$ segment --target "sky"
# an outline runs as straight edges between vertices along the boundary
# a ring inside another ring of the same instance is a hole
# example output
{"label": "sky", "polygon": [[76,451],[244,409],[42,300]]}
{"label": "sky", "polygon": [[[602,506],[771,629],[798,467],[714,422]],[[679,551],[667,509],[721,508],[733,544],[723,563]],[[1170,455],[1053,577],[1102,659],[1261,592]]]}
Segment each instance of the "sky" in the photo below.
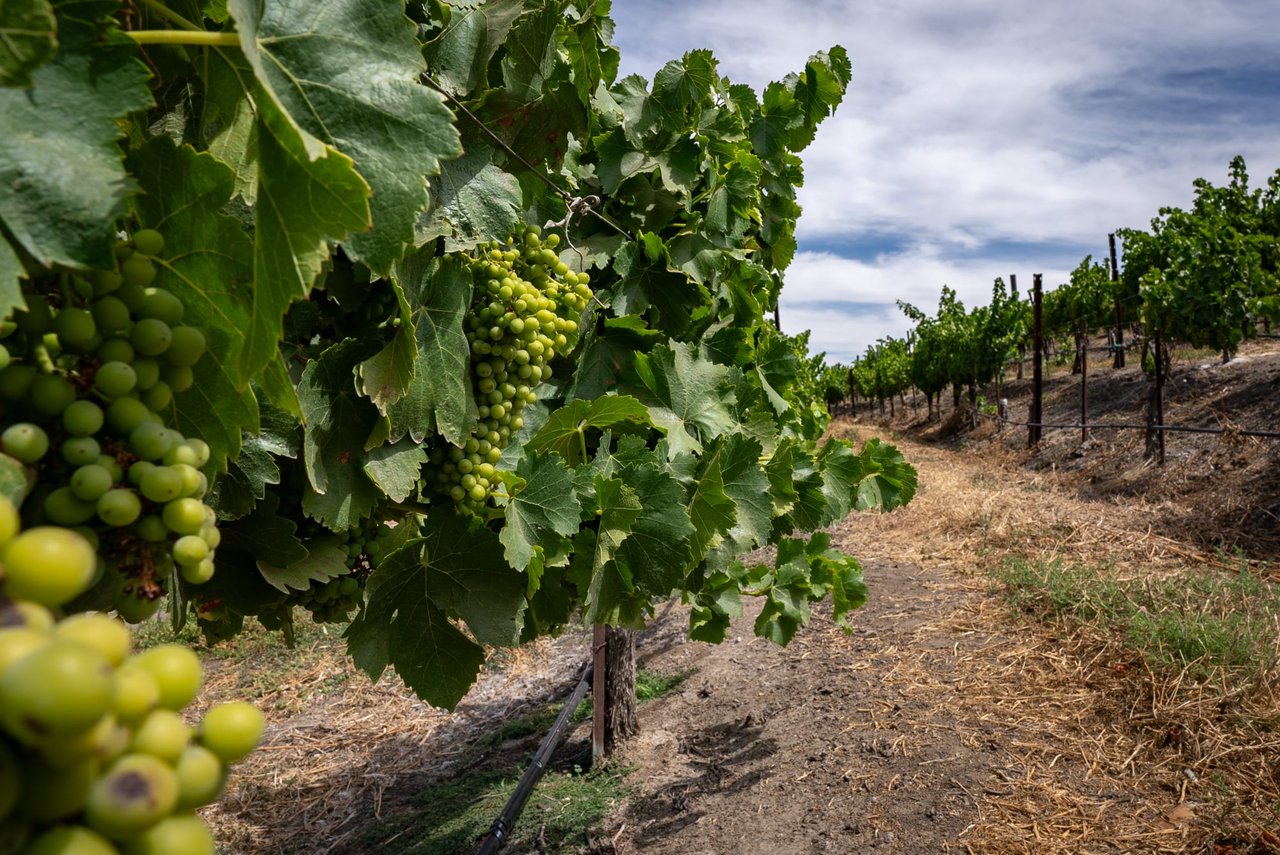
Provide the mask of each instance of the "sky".
{"label": "sky", "polygon": [[838,43],[849,52],[854,75],[844,101],[803,154],[806,182],[800,192],[799,251],[786,276],[779,309],[784,332],[812,331],[811,350],[846,364],[882,336],[902,336],[912,325],[894,304],[899,298],[933,314],[943,284],[953,287],[967,307],[987,303],[994,278],[1015,275],[1024,294],[1039,272],[1047,289],[1062,283],[1085,256],[1106,257],[1108,233],[1124,227],[1146,228],[1161,206],[1188,207],[1197,176],[1223,185],[1231,157],[1243,154],[1255,185],[1280,167],[1280,6],[1276,0],[895,0],[855,3],[832,0],[613,0],[614,40],[622,54],[622,72],[651,78],[662,65],[691,49],[710,48],[723,76],[758,89],[801,68],[809,55]]}

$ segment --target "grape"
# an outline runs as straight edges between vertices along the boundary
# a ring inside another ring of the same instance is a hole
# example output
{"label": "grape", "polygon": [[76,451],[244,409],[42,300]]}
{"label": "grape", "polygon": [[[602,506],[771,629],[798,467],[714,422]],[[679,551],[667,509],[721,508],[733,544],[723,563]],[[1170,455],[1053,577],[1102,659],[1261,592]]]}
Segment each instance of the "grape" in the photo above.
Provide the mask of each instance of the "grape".
{"label": "grape", "polygon": [[133,360],[132,365],[137,376],[137,389],[146,390],[152,388],[161,378],[161,366],[157,360],[147,357],[141,357]]}
{"label": "grape", "polygon": [[148,467],[137,482],[144,497],[153,502],[164,503],[177,498],[182,494],[183,486],[183,478],[179,473],[169,466],[158,466],[141,460],[130,468],[130,477],[132,481],[135,469],[144,464]]}
{"label": "grape", "polygon": [[109,490],[114,482],[110,471],[99,464],[95,463],[80,467],[73,473],[69,485],[70,490],[78,499],[88,502],[95,502]]}
{"label": "grape", "polygon": [[162,512],[162,517],[165,523],[171,531],[179,535],[194,534],[198,533],[205,520],[205,505],[197,499],[191,498],[180,498],[166,504]]}
{"label": "grape", "polygon": [[17,599],[27,599],[52,608],[63,604],[84,591],[94,576],[98,560],[92,548],[82,536],[66,529],[53,527],[37,527],[21,532],[7,544],[0,555],[4,569],[2,584],[5,595]]}
{"label": "grape", "polygon": [[69,487],[60,487],[44,498],[43,509],[45,520],[57,526],[77,526],[85,523],[92,519],[96,512],[95,504],[78,498]]}
{"label": "grape", "polygon": [[204,822],[199,816],[179,815],[165,818],[140,835],[124,843],[123,855],[215,855],[216,850],[213,836]]}
{"label": "grape", "polygon": [[179,809],[190,809],[209,804],[216,800],[223,788],[225,780],[224,767],[219,757],[203,746],[193,744],[186,747],[181,754],[175,766],[179,787]]}
{"label": "grape", "polygon": [[[120,266],[120,272],[124,288],[135,288],[142,289],[149,285],[154,279],[157,272],[152,262],[143,256],[133,255],[123,261]],[[131,305],[130,308],[136,311],[137,307]]]}
{"label": "grape", "polygon": [[90,311],[74,307],[65,307],[54,317],[53,328],[63,348],[80,352],[87,350],[97,334],[97,326]]}
{"label": "grape", "polygon": [[111,338],[100,345],[96,352],[96,356],[103,362],[120,362],[131,365],[134,361],[136,354],[134,349],[127,339],[121,338]]}
{"label": "grape", "polygon": [[131,365],[118,361],[105,362],[99,369],[94,380],[94,388],[107,398],[119,398],[129,393],[136,387],[138,379],[135,370]]}
{"label": "grape", "polygon": [[187,391],[194,383],[194,374],[190,366],[176,365],[171,364],[164,367],[161,373],[161,377],[170,387],[175,394]]}
{"label": "grape", "polygon": [[146,754],[156,757],[171,765],[175,764],[191,740],[191,729],[177,712],[167,709],[156,709],[147,715],[139,724],[133,734],[133,738],[128,748],[129,752]]}
{"label": "grape", "polygon": [[202,678],[199,660],[188,648],[175,644],[167,644],[152,648],[137,655],[132,661],[145,670],[154,678],[159,689],[159,707],[179,711],[194,698],[202,683]]}
{"label": "grape", "polygon": [[177,433],[157,423],[143,423],[134,429],[129,436],[129,445],[131,450],[144,460],[153,461],[161,458],[182,439]]}
{"label": "grape", "polygon": [[145,831],[173,811],[177,804],[178,786],[176,774],[162,761],[149,755],[130,753],[117,759],[104,776],[95,780],[89,791],[85,806],[85,818],[89,826],[112,838],[127,839]]}
{"label": "grape", "polygon": [[135,530],[140,538],[147,542],[157,543],[168,540],[170,534],[169,530],[160,516],[152,514],[144,516],[136,523]]}
{"label": "grape", "polygon": [[171,344],[164,357],[172,364],[178,366],[190,366],[195,364],[205,352],[207,348],[206,338],[200,330],[190,326],[174,326],[171,331]]}
{"label": "grape", "polygon": [[76,398],[75,388],[61,375],[40,374],[34,380],[29,394],[31,403],[36,412],[44,418],[52,418],[61,414]]}
{"label": "grape", "polygon": [[81,643],[98,651],[114,666],[122,664],[129,655],[131,642],[129,630],[122,624],[104,613],[90,612],[70,616],[59,622],[54,630],[54,636],[59,639]]}
{"label": "grape", "polygon": [[48,644],[50,640],[46,633],[38,629],[27,627],[13,627],[0,630],[0,675],[13,664],[35,651]]}
{"label": "grape", "polygon": [[[126,330],[132,322],[131,312],[124,302],[117,297],[111,296],[102,296],[94,302],[91,309],[92,315],[99,331],[105,334],[117,333]],[[123,338],[108,341],[124,342]],[[102,356],[100,347],[98,356]]]}
{"label": "grape", "polygon": [[144,404],[135,398],[123,397],[112,402],[108,407],[106,413],[107,424],[118,435],[129,436],[136,428],[152,419],[153,414]]}
{"label": "grape", "polygon": [[142,401],[150,410],[158,412],[172,405],[173,397],[170,387],[162,381],[157,381],[142,394]]}
{"label": "grape", "polygon": [[205,714],[199,726],[199,742],[227,764],[235,763],[247,756],[256,747],[262,736],[265,725],[263,714],[250,703],[239,701],[215,704]]}
{"label": "grape", "polygon": [[138,253],[148,256],[158,256],[163,250],[165,241],[161,233],[153,229],[140,229],[133,234],[133,247]]}
{"label": "grape", "polygon": [[183,579],[193,585],[199,585],[208,582],[215,573],[215,565],[209,557],[193,564],[180,565],[179,572]]}
{"label": "grape", "polygon": [[96,462],[101,453],[100,445],[96,439],[87,436],[69,438],[63,442],[60,450],[63,459],[74,466],[78,466]]}
{"label": "grape", "polygon": [[78,400],[69,405],[62,413],[63,428],[73,437],[89,437],[101,430],[105,420],[105,415],[100,407],[92,401],[86,400]]}
{"label": "grape", "polygon": [[121,527],[129,525],[136,521],[141,514],[142,508],[141,502],[133,491],[123,488],[110,489],[98,499],[96,511],[99,518],[105,523],[114,527]]}
{"label": "grape", "polygon": [[135,323],[130,335],[130,342],[138,353],[147,356],[156,356],[163,353],[169,348],[172,341],[172,331],[169,325],[162,321],[154,318],[146,318]]}
{"label": "grape", "polygon": [[137,313],[140,318],[160,320],[171,327],[180,323],[184,314],[184,306],[180,299],[168,292],[160,289],[150,288],[145,291],[145,297],[142,304]]}
{"label": "grape", "polygon": [[122,276],[117,270],[101,270],[92,272],[90,279],[95,295],[102,296],[118,290],[123,282]]}
{"label": "grape", "polygon": [[198,564],[206,558],[209,552],[208,544],[199,535],[186,535],[178,538],[173,547],[173,558],[180,565],[189,565]]}
{"label": "grape", "polygon": [[53,736],[71,736],[92,727],[109,709],[112,699],[112,665],[97,651],[79,643],[68,641],[54,641],[13,663],[0,677],[0,715],[7,730],[20,740],[29,743]]}
{"label": "grape", "polygon": [[47,831],[31,842],[29,848],[22,850],[27,855],[117,855],[117,850],[108,840],[92,830],[77,826],[58,826]]}
{"label": "grape", "polygon": [[130,660],[114,674],[113,694],[113,710],[118,719],[126,723],[139,721],[157,707],[160,699],[160,691],[158,683],[148,670],[138,666],[134,660]]}

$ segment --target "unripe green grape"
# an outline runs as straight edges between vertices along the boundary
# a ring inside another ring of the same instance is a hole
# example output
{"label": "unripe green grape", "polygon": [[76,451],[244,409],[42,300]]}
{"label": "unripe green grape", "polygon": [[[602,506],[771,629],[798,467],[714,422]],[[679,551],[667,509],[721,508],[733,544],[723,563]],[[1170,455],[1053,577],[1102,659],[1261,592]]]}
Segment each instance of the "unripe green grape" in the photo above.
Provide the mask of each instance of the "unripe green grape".
{"label": "unripe green grape", "polygon": [[132,321],[132,316],[127,306],[116,296],[103,296],[94,301],[91,309],[92,315],[98,330],[105,334],[117,333],[127,329]]}
{"label": "unripe green grape", "polygon": [[182,463],[174,463],[170,468],[179,475],[181,482],[181,497],[187,497],[202,498],[207,488],[207,481],[199,471],[190,465]]}
{"label": "unripe green grape", "polygon": [[65,377],[55,374],[40,374],[34,379],[30,393],[30,401],[35,411],[45,418],[53,418],[59,416],[76,398],[75,388]]}
{"label": "unripe green grape", "polygon": [[155,679],[159,692],[158,706],[169,710],[180,711],[193,699],[201,687],[203,680],[199,659],[190,649],[178,644],[164,644],[139,653],[130,662],[142,668]]}
{"label": "unripe green grape", "polygon": [[128,437],[141,425],[152,420],[153,413],[140,401],[131,397],[123,397],[112,402],[108,407],[106,412],[107,424],[117,435]]}
{"label": "unripe green grape", "polygon": [[171,327],[180,323],[184,314],[184,306],[181,300],[166,290],[153,288],[148,288],[145,292],[144,300],[137,313],[141,319],[154,319],[159,320]]}
{"label": "unripe green grape", "polygon": [[21,401],[27,397],[37,375],[36,369],[32,366],[20,364],[11,364],[0,372],[0,397],[10,401]]}
{"label": "unripe green grape", "polygon": [[21,850],[26,855],[118,855],[118,850],[104,837],[96,832],[81,826],[63,825],[55,827],[44,832],[30,843],[28,848]]}
{"label": "unripe green grape", "polygon": [[179,572],[183,579],[190,584],[199,585],[208,582],[213,576],[215,572],[215,564],[211,558],[206,558],[194,564],[180,565]]}
{"label": "unripe green grape", "polygon": [[115,270],[100,270],[90,273],[90,280],[95,295],[100,297],[116,291],[121,287],[123,280],[121,273]]}
{"label": "unripe green grape", "polygon": [[148,408],[157,412],[168,408],[172,403],[173,395],[169,386],[162,381],[158,381],[142,393],[141,399]]}
{"label": "unripe green grape", "polygon": [[0,674],[7,672],[10,667],[32,653],[52,643],[52,637],[46,628],[23,626],[0,628]]}
{"label": "unripe green grape", "polygon": [[94,379],[94,388],[104,396],[108,398],[119,398],[133,391],[137,384],[137,375],[132,366],[123,362],[115,361],[110,361],[103,364],[98,370]]}
{"label": "unripe green grape", "polygon": [[69,306],[59,311],[53,321],[53,328],[62,346],[66,349],[81,352],[85,351],[97,332],[97,328],[92,314],[85,309]]}
{"label": "unripe green grape", "polygon": [[101,362],[121,362],[127,364],[133,364],[136,355],[133,347],[126,338],[110,338],[103,342],[98,348],[95,354]]}
{"label": "unripe green grape", "polygon": [[159,705],[160,691],[157,681],[146,669],[134,664],[132,660],[128,660],[113,675],[112,711],[121,722],[131,723],[139,721]]}
{"label": "unripe green grape", "polygon": [[152,262],[146,257],[134,254],[120,263],[120,271],[123,282],[123,287],[140,288],[147,288],[155,278],[157,272]]}
{"label": "unripe green grape", "polygon": [[89,436],[74,437],[64,440],[60,448],[62,459],[73,466],[79,466],[96,462],[101,452],[100,446],[97,440]]}
{"label": "unripe green grape", "polygon": [[214,705],[205,714],[199,726],[199,737],[200,743],[229,765],[242,759],[252,752],[262,737],[265,726],[264,716],[254,705],[241,701],[233,701]]}
{"label": "unripe green grape", "polygon": [[134,249],[140,254],[148,256],[158,256],[163,250],[165,243],[163,235],[155,229],[141,229],[134,233],[132,240]]}
{"label": "unripe green grape", "polygon": [[178,564],[183,566],[197,564],[208,556],[209,548],[204,539],[198,535],[185,535],[178,538],[173,546],[172,553],[174,559]]}
{"label": "unripe green grape", "polygon": [[156,709],[151,712],[137,725],[128,749],[131,753],[145,754],[158,758],[171,765],[176,763],[191,741],[193,731],[183,720],[180,714],[168,709]]}
{"label": "unripe green grape", "polygon": [[97,500],[97,516],[105,523],[114,527],[121,527],[129,525],[136,521],[141,514],[142,506],[136,494],[131,490],[123,488],[110,489]]}
{"label": "unripe green grape", "polygon": [[148,542],[157,543],[168,540],[170,532],[160,516],[153,514],[140,517],[136,525],[135,530],[139,537]]}
{"label": "unripe green grape", "polygon": [[171,364],[185,366],[194,365],[207,350],[207,342],[205,336],[199,329],[191,326],[173,326],[172,331],[172,341],[164,356]]}
{"label": "unripe green grape", "polygon": [[130,592],[120,588],[113,592],[113,607],[122,619],[132,624],[137,624],[151,617],[160,609],[160,598],[152,599],[141,595],[136,592]]}
{"label": "unripe green grape", "polygon": [[68,486],[77,499],[86,502],[95,502],[111,488],[114,482],[110,470],[96,463],[78,467],[72,475],[69,481]]}
{"label": "unripe green grape", "polygon": [[183,438],[177,432],[155,423],[144,423],[135,428],[129,435],[129,448],[142,459],[154,461],[160,459]]}
{"label": "unripe green grape", "polygon": [[62,421],[64,429],[73,437],[88,437],[98,432],[105,423],[105,416],[101,408],[94,402],[87,400],[78,400],[69,405],[62,413]]}
{"label": "unripe green grape", "polygon": [[187,391],[194,383],[194,374],[190,366],[166,365],[161,372],[161,377],[170,387],[173,393],[177,394]]}
{"label": "unripe green grape", "polygon": [[187,438],[181,445],[191,450],[195,458],[195,460],[183,459],[178,462],[188,463],[198,468],[204,467],[209,462],[211,451],[210,446],[204,440],[197,438]]}
{"label": "unripe green grape", "polygon": [[175,766],[179,787],[178,810],[188,810],[210,804],[216,800],[221,793],[226,780],[225,769],[221,760],[213,752],[201,745],[191,744],[184,749]]}
{"label": "unripe green grape", "polygon": [[211,550],[215,549],[221,544],[221,532],[213,522],[208,521],[201,528],[199,535],[206,543]]}
{"label": "unripe green grape", "polygon": [[161,366],[158,360],[148,357],[141,357],[133,360],[132,365],[137,376],[137,388],[142,391],[148,390],[161,380]]}
{"label": "unripe green grape", "polygon": [[121,286],[114,294],[117,298],[121,300],[131,312],[137,312],[145,302],[145,287],[130,283],[126,281]]}
{"label": "unripe green grape", "polygon": [[47,521],[57,526],[76,526],[87,522],[95,516],[96,510],[94,502],[80,499],[68,485],[56,489],[48,494],[43,501],[42,508]]}
{"label": "unripe green grape", "polygon": [[118,621],[106,614],[98,612],[86,612],[68,616],[58,623],[53,630],[54,636],[59,639],[80,643],[95,649],[114,666],[120,666],[128,657],[131,647],[131,637],[127,628]]}
{"label": "unripe green grape", "polygon": [[[181,475],[170,467],[150,464],[136,483],[145,498],[153,502],[164,503],[180,497],[183,489],[183,479]],[[133,470],[140,465],[135,463],[129,472],[132,479]]]}
{"label": "unripe green grape", "polygon": [[121,466],[112,455],[106,454],[100,454],[96,462],[99,465],[107,469],[111,474],[114,483],[118,483],[124,481],[124,472]]}
{"label": "unripe green grape", "polygon": [[193,498],[180,498],[166,504],[162,512],[162,518],[171,531],[180,535],[197,533],[206,520],[205,510],[206,506],[198,500]]}
{"label": "unripe green grape", "polygon": [[172,339],[172,332],[169,325],[160,320],[153,318],[146,318],[135,323],[130,334],[130,340],[136,351],[145,356],[157,356],[165,352],[170,346]]}
{"label": "unripe green grape", "polygon": [[165,818],[141,834],[128,840],[123,843],[122,855],[215,855],[216,849],[214,839],[203,819],[193,815],[176,815]]}
{"label": "unripe green grape", "polygon": [[112,697],[112,665],[97,651],[78,642],[56,640],[10,665],[0,678],[0,715],[9,733],[21,741],[32,744],[42,739],[78,734],[93,726],[110,708]]}
{"label": "unripe green grape", "polygon": [[174,810],[178,797],[178,785],[176,775],[169,766],[159,759],[145,754],[126,754],[115,761],[103,776],[92,784],[85,805],[85,820],[90,827],[113,839],[128,839],[146,831]]}
{"label": "unripe green grape", "polygon": [[20,422],[11,425],[0,434],[0,448],[7,454],[24,463],[33,463],[44,457],[48,450],[49,440],[44,430],[35,424]]}

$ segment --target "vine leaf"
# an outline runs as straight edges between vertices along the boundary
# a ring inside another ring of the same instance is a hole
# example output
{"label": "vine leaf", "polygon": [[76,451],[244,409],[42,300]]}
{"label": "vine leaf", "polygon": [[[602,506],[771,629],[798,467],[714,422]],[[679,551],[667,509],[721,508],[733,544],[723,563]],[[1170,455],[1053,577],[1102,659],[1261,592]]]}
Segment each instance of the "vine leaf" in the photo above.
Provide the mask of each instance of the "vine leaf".
{"label": "vine leaf", "polygon": [[454,708],[474,682],[485,659],[484,649],[465,635],[427,595],[423,540],[414,540],[387,556],[368,582],[365,606],[345,631],[349,651],[356,665],[377,681],[389,666],[394,666],[398,675],[424,701],[450,709]]}
{"label": "vine leaf", "polygon": [[287,566],[276,566],[262,559],[257,560],[258,568],[266,582],[283,593],[288,593],[290,589],[300,591],[308,589],[312,581],[326,582],[350,573],[347,563],[345,548],[338,544],[335,536],[308,540],[305,557]]}
{"label": "vine leaf", "polygon": [[573,477],[561,456],[554,454],[535,453],[536,449],[526,446],[526,452],[520,461],[515,472],[501,475],[512,495],[505,508],[505,522],[499,537],[505,548],[506,560],[518,570],[526,570],[539,547],[547,554],[565,537],[573,536],[578,531],[581,507],[573,489]]}
{"label": "vine leaf", "polygon": [[336,530],[343,530],[369,515],[381,493],[362,468],[368,459],[363,447],[378,418],[377,410],[356,391],[354,369],[377,342],[346,339],[328,349],[306,367],[298,384],[298,393],[304,417],[304,462],[312,489],[307,491],[303,501],[304,511]]}
{"label": "vine leaf", "polygon": [[175,396],[177,425],[184,434],[201,437],[210,444],[212,465],[220,472],[240,451],[243,431],[258,432],[259,412],[254,393],[246,388],[249,378],[240,374],[238,362],[252,310],[253,272],[250,262],[253,243],[237,221],[220,213],[232,193],[235,177],[229,168],[211,156],[159,136],[130,154],[128,166],[145,191],[136,201],[141,221],[165,234],[165,258],[158,260],[157,285],[173,292],[186,306],[184,321],[202,328],[210,347],[194,368],[197,380],[190,389]]}
{"label": "vine leaf", "polygon": [[366,476],[393,502],[402,502],[416,490],[421,465],[427,461],[427,454],[423,446],[409,440],[403,440],[393,445],[383,445],[370,451],[363,467]]}
{"label": "vine leaf", "polygon": [[462,96],[469,92],[488,88],[488,68],[490,60],[504,42],[513,23],[523,11],[523,3],[518,0],[491,0],[474,8],[455,8],[446,30],[424,48],[424,55],[436,75],[435,79],[438,84],[456,96]]}
{"label": "vine leaf", "polygon": [[455,258],[446,258],[438,263],[425,250],[402,262],[397,269],[397,279],[408,301],[416,343],[413,377],[403,396],[387,408],[391,438],[396,440],[408,433],[418,443],[438,430],[453,445],[461,446],[478,416],[470,381],[470,348],[462,325],[471,302],[473,287],[471,274],[464,263]]}
{"label": "vine leaf", "polygon": [[320,0],[303,4],[265,3],[248,0],[230,0],[227,6],[240,34],[242,48],[261,86],[292,126],[305,137],[308,158],[322,157],[328,145],[351,158],[373,192],[370,207],[373,231],[352,236],[347,244],[353,256],[384,277],[413,240],[412,223],[427,203],[427,178],[438,173],[441,161],[461,155],[459,136],[441,96],[417,81],[426,66],[403,5],[355,0]]}
{"label": "vine leaf", "polygon": [[55,16],[48,0],[6,0],[0,7],[0,87],[26,87],[32,85],[31,72],[46,62],[55,52],[57,45]]}
{"label": "vine leaf", "polygon": [[735,400],[730,387],[730,369],[701,358],[690,345],[673,340],[669,345],[658,346],[649,354],[636,354],[636,368],[649,394],[652,423],[664,431],[673,454],[683,452],[700,453],[703,446],[699,436],[710,437],[725,433],[732,433],[740,427],[730,408]]}
{"label": "vine leaf", "polygon": [[588,429],[615,430],[651,425],[648,408],[632,396],[606,395],[591,401],[579,399],[570,402],[556,410],[528,444],[538,452],[555,452],[573,467],[583,462],[582,450],[585,446],[585,434]]}
{"label": "vine leaf", "polygon": [[481,145],[476,145],[463,156],[445,164],[432,190],[430,210],[420,218],[416,231],[416,242],[420,245],[444,237],[446,252],[469,251],[480,243],[513,234],[523,225],[521,191],[517,179],[491,163],[492,149]]}
{"label": "vine leaf", "polygon": [[[138,60],[136,47],[123,43],[110,27],[99,42],[99,27],[119,8],[115,0],[88,0],[72,4],[74,11],[59,20],[61,44],[53,57],[32,72],[30,88],[0,87],[0,192],[0,223],[9,238],[43,266],[63,265],[79,268],[109,268],[113,266],[114,223],[133,187],[122,166],[120,119],[152,104],[146,67]],[[7,304],[18,284],[10,277],[0,288]],[[0,305],[0,313],[7,315],[14,305]]]}
{"label": "vine leaf", "polygon": [[258,146],[259,166],[255,211],[253,308],[240,359],[240,376],[255,377],[276,355],[282,335],[283,317],[291,302],[306,296],[329,255],[331,243],[342,240],[350,231],[367,228],[369,221],[369,188],[347,156],[326,147],[316,154],[308,150],[304,139],[272,102],[260,93],[256,100],[259,112]]}
{"label": "vine leaf", "polygon": [[435,604],[462,618],[476,640],[483,644],[498,646],[511,646],[518,643],[525,604],[526,577],[505,561],[503,546],[496,535],[474,516],[457,514],[452,508],[444,508],[429,515],[422,529],[422,537],[425,547],[425,592]]}

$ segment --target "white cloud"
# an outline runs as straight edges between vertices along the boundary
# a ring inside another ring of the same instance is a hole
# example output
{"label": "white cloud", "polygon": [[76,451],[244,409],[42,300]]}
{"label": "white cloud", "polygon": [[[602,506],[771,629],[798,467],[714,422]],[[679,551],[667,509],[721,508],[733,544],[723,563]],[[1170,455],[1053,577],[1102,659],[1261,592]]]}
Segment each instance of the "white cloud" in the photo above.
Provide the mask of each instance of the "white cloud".
{"label": "white cloud", "polygon": [[[889,237],[894,253],[854,263],[805,252],[789,272],[782,310],[800,294],[825,288],[891,303],[900,293],[932,308],[942,284],[974,283],[984,301],[993,278],[1010,274],[1008,254],[994,248],[1011,243],[1047,245],[1047,257],[1016,260],[1025,267],[1062,266],[1062,245],[1103,256],[1107,233],[1121,226],[1144,227],[1162,205],[1188,205],[1196,176],[1222,183],[1230,157],[1245,154],[1257,181],[1280,165],[1280,110],[1265,84],[1251,95],[1239,85],[1260,74],[1273,85],[1280,76],[1280,5],[1271,0],[1200,0],[1191,4],[1156,0],[1082,0],[1035,4],[982,0],[921,0],[859,4],[830,0],[614,0],[624,72],[651,75],[665,62],[693,48],[711,47],[725,76],[758,88],[800,68],[808,55],[839,43],[849,51],[855,76],[845,101],[804,153],[806,184],[801,191],[800,249]],[[856,351],[892,330],[865,319],[846,323],[817,312],[814,322],[856,333]]]}

